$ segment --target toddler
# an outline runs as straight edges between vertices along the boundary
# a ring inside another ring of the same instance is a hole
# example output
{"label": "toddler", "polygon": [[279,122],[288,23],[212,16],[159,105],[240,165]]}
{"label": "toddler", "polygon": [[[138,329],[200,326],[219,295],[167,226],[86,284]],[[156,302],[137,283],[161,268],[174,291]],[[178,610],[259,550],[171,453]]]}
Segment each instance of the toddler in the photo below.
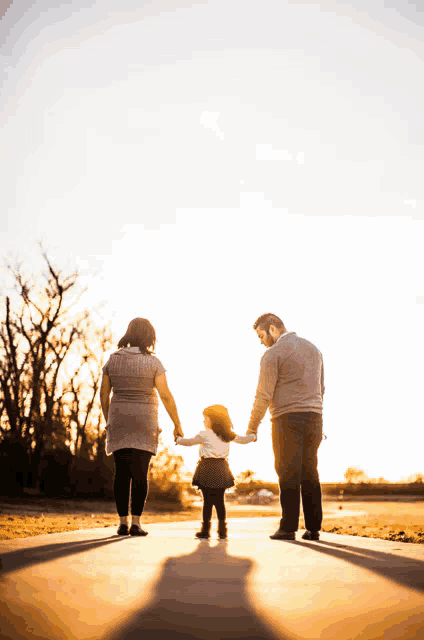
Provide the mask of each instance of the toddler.
{"label": "toddler", "polygon": [[227,539],[226,512],[224,498],[225,490],[235,485],[234,479],[228,464],[229,445],[231,441],[241,444],[246,444],[257,439],[253,434],[245,436],[237,436],[232,429],[232,424],[227,409],[221,405],[212,405],[203,411],[205,429],[192,438],[176,437],[176,443],[184,446],[200,445],[199,453],[200,457],[191,483],[200,489],[203,495],[203,520],[201,530],[195,534],[197,538],[209,538],[212,512],[213,505],[215,507],[218,519],[218,534],[220,539]]}

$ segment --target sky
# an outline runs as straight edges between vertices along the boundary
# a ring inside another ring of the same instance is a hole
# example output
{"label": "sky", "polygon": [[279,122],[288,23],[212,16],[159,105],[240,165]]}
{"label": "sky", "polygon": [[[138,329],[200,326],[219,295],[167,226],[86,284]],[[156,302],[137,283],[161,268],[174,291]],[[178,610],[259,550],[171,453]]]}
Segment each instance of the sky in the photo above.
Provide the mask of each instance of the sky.
{"label": "sky", "polygon": [[[197,0],[120,0],[119,4],[110,0],[35,0],[31,4],[5,1],[1,5],[0,37],[2,58],[1,123],[0,262],[19,257],[34,274],[42,267],[37,243],[41,241],[57,267],[78,268],[87,290],[83,303],[93,309],[103,302],[100,321],[111,322],[116,343],[133,317],[148,317],[157,331],[156,353],[166,369],[186,437],[202,430],[202,409],[217,402],[228,407],[236,432],[246,432],[264,350],[252,327],[257,317],[266,311],[279,315],[288,329],[313,342],[323,354],[325,371],[324,430],[327,437],[319,449],[319,469],[322,482],[341,482],[348,466],[358,466],[371,477],[396,481],[422,471],[423,431],[424,284],[423,275],[424,184],[421,176],[424,157],[424,14],[418,1],[394,0]],[[266,481],[275,481],[268,413],[259,429],[258,443],[231,446],[230,465],[235,475],[249,468]],[[183,456],[188,471],[194,470],[199,449],[174,446],[171,422],[162,405],[158,411],[164,444]]]}

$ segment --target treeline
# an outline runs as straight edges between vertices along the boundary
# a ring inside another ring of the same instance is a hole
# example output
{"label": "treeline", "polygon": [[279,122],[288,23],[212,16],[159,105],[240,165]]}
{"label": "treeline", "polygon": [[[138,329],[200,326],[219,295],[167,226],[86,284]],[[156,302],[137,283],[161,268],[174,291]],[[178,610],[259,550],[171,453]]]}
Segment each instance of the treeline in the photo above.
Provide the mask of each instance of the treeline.
{"label": "treeline", "polygon": [[[333,483],[321,483],[323,496],[328,497],[341,499],[351,496],[401,495],[424,496],[424,478],[423,474],[419,473],[412,474],[405,482],[391,483],[382,478],[377,480],[373,478],[368,478],[363,470],[353,467],[349,467],[345,473],[345,482]],[[271,491],[275,495],[279,495],[279,487],[277,482],[265,482],[257,478],[255,471],[248,470],[239,474],[236,479],[237,483],[234,492],[240,495],[244,495],[264,489]]]}
{"label": "treeline", "polygon": [[[422,496],[424,499],[424,483],[419,482],[401,483],[374,483],[363,482],[355,484],[339,483],[321,483],[322,495],[327,498],[341,499],[349,497],[360,496],[394,496],[399,495]],[[258,480],[254,480],[250,482],[245,482],[240,476],[236,478],[237,484],[235,491],[238,495],[245,495],[263,489],[269,490],[275,495],[279,495],[279,488],[278,483],[265,482]]]}
{"label": "treeline", "polygon": [[391,483],[362,482],[349,484],[347,483],[322,483],[322,489],[323,495],[341,498],[349,496],[364,496],[379,495],[383,496],[390,495],[394,496],[399,495],[424,496],[424,483],[420,482],[400,483]]}
{"label": "treeline", "polygon": [[[11,283],[7,293],[3,293],[1,301],[0,336],[0,493],[10,496],[19,494],[28,489],[37,490],[51,496],[63,496],[112,497],[113,469],[113,456],[105,456],[105,431],[98,397],[104,353],[112,347],[112,331],[109,323],[94,322],[92,313],[80,307],[82,292],[77,272],[64,273],[53,265],[47,254],[43,253],[44,271],[34,277],[26,275],[21,266],[9,265],[7,271]],[[151,478],[151,495],[161,493],[163,498],[181,500],[181,489],[172,488],[167,478],[179,476],[182,466],[182,458],[172,457],[166,449],[153,459]]]}
{"label": "treeline", "polygon": [[344,475],[345,483],[331,484],[325,484],[322,491],[327,495],[353,495],[407,495],[424,496],[424,475],[420,472],[412,474],[404,481],[393,483],[388,482],[385,478],[381,477],[377,478],[371,478],[366,474],[364,470],[358,467],[348,467]]}

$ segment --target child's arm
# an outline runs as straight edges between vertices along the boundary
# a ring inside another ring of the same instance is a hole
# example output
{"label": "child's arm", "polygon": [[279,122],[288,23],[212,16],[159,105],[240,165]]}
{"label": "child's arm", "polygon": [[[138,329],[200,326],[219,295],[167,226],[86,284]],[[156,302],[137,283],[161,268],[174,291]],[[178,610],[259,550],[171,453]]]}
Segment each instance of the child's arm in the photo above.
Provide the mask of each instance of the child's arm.
{"label": "child's arm", "polygon": [[240,444],[247,444],[253,441],[256,441],[257,437],[253,434],[248,434],[250,435],[240,436],[236,436],[236,438],[234,438],[233,442]]}
{"label": "child's arm", "polygon": [[195,436],[195,437],[191,438],[177,437],[176,440],[176,444],[187,446],[190,446],[199,444],[203,444],[204,440],[200,433]]}

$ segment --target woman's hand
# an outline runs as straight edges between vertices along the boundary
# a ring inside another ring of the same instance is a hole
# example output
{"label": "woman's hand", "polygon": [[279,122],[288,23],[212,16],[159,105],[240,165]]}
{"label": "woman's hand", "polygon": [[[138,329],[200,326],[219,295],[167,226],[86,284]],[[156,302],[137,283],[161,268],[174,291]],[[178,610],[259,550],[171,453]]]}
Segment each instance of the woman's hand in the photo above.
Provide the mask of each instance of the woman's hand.
{"label": "woman's hand", "polygon": [[179,437],[184,437],[184,435],[181,426],[177,425],[174,428],[174,433],[173,431],[174,439],[175,444],[177,439]]}

